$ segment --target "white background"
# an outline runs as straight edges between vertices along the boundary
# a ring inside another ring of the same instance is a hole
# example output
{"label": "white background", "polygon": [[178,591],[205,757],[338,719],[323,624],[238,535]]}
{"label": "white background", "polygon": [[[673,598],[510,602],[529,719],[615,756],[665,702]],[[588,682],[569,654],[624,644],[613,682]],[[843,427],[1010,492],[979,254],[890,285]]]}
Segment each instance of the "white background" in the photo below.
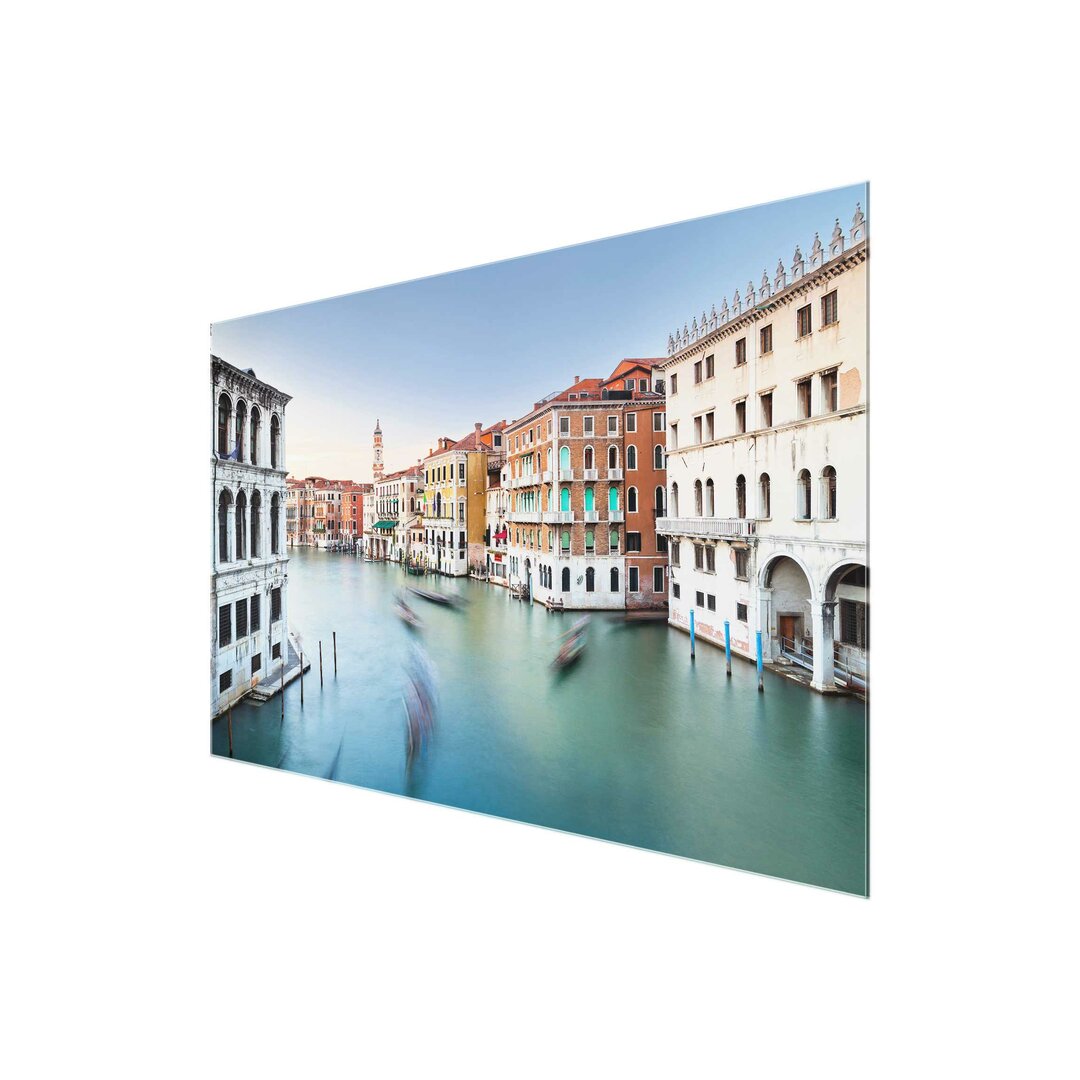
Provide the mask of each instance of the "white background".
{"label": "white background", "polygon": [[[1075,1022],[1075,597],[1074,484],[1052,476],[1069,459],[1075,402],[1075,178],[1067,159],[1072,62],[1048,4],[956,15],[950,5],[590,5],[50,5],[10,14],[0,56],[5,105],[4,533],[6,584],[3,777],[3,1055],[9,1076],[1063,1076],[1071,1072],[1065,1026]],[[869,901],[218,760],[207,756],[207,323],[224,318],[866,179],[872,180],[872,536],[875,616],[872,775],[872,894]]]}

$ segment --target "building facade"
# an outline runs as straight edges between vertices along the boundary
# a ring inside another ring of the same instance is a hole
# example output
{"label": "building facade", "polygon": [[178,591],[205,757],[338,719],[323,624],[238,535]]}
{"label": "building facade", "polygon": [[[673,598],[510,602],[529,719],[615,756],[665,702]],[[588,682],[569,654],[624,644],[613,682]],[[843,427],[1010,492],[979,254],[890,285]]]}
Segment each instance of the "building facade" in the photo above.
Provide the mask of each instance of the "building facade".
{"label": "building facade", "polygon": [[[528,414],[506,427],[507,463],[504,482],[509,492],[507,555],[509,583],[523,585],[531,598],[568,608],[589,609],[663,608],[666,604],[665,540],[658,538],[653,500],[655,486],[664,487],[665,404],[661,381],[655,379],[658,359],[623,360],[607,379],[576,379],[573,385],[538,402]],[[658,458],[651,450],[654,434],[662,447]],[[634,467],[629,481],[627,453]]]}
{"label": "building facade", "polygon": [[865,689],[869,602],[868,592],[866,476],[867,296],[868,250],[867,222],[858,206],[846,238],[837,221],[827,250],[817,236],[807,260],[797,246],[790,269],[780,263],[771,279],[764,274],[757,289],[749,282],[744,295],[669,338],[669,356],[662,366],[668,397],[668,513],[658,523],[670,546],[671,624],[688,630],[692,611],[697,636],[722,645],[727,621],[733,652],[754,659],[760,630],[764,662],[801,667],[816,690]]}
{"label": "building facade", "polygon": [[257,379],[252,370],[240,370],[214,355],[211,359],[214,450],[212,455],[213,529],[211,591],[211,715],[216,715],[262,683],[274,683],[293,658],[288,634],[288,563],[285,528],[286,504],[285,410],[291,396]]}
{"label": "building facade", "polygon": [[390,561],[398,561],[412,557],[413,532],[416,528],[422,510],[418,493],[422,477],[420,465],[386,475],[374,485],[374,516],[370,534],[365,534],[365,551],[370,557]]}

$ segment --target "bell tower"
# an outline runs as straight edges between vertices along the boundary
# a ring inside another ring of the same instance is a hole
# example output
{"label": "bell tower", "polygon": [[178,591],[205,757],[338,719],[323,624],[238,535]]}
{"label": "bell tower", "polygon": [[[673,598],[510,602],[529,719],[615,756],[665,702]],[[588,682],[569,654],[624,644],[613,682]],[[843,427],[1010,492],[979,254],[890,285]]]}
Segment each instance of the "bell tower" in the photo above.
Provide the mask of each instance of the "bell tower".
{"label": "bell tower", "polygon": [[376,484],[382,480],[384,471],[382,441],[382,433],[378,418],[374,432],[373,448],[374,450],[373,463],[373,479]]}

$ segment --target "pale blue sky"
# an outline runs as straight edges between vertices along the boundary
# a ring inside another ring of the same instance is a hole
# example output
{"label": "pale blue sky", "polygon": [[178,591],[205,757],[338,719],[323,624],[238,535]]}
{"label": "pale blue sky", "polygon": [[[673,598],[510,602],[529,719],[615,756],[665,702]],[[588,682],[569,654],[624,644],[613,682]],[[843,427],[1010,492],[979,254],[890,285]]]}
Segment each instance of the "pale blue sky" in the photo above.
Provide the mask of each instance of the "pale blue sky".
{"label": "pale blue sky", "polygon": [[460,439],[478,420],[485,425],[522,416],[541,397],[572,382],[574,376],[604,376],[624,357],[665,356],[668,334],[752,282],[757,288],[764,268],[772,278],[779,258],[789,268],[796,243],[808,255],[816,230],[827,245],[836,217],[847,234],[857,201],[869,217],[865,184],[852,186],[214,324],[213,352],[294,396],[287,410],[287,464],[293,474],[370,481],[372,433],[377,416],[381,421],[388,472],[416,462],[441,434]]}

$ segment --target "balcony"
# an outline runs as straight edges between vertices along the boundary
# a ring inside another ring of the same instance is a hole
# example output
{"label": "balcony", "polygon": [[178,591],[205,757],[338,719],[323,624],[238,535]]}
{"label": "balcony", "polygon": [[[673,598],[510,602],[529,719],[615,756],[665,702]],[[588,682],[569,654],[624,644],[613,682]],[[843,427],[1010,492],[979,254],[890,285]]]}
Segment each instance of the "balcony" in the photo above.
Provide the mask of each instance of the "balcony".
{"label": "balcony", "polygon": [[508,515],[511,522],[522,524],[536,524],[540,523],[541,517],[540,511],[513,511]]}
{"label": "balcony", "polygon": [[599,512],[595,510],[591,511],[586,510],[584,513],[584,521],[587,523],[594,523],[599,521]]}
{"label": "balcony", "polygon": [[625,515],[623,510],[609,509],[608,514],[608,520],[613,523],[620,523],[625,521]]}
{"label": "balcony", "polygon": [[548,510],[543,512],[543,522],[549,524],[572,524],[573,520],[573,511]]}
{"label": "balcony", "polygon": [[573,481],[574,477],[574,472],[572,468],[570,469],[559,469],[559,477],[560,481]]}
{"label": "balcony", "polygon": [[583,480],[588,481],[598,481],[598,469],[583,469]]}
{"label": "balcony", "polygon": [[609,468],[607,471],[607,479],[613,481],[621,481],[623,478],[623,470],[620,468]]}
{"label": "balcony", "polygon": [[552,483],[552,472],[550,469],[542,471],[542,483]]}
{"label": "balcony", "polygon": [[756,520],[743,518],[737,519],[727,519],[700,517],[690,518],[675,518],[659,517],[655,525],[659,533],[718,539],[746,539],[756,535]]}

